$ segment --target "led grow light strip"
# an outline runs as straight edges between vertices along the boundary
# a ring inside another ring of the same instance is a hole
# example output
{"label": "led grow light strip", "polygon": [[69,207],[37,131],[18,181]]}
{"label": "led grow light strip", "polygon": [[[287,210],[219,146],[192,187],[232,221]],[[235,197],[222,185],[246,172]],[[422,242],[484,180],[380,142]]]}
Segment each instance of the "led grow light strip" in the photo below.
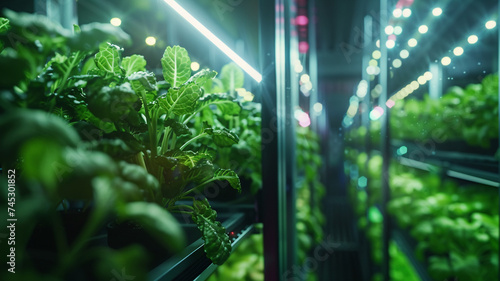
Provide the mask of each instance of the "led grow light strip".
{"label": "led grow light strip", "polygon": [[173,0],[165,0],[163,1],[175,10],[175,11],[185,19],[203,35],[209,40],[213,43],[224,53],[254,79],[258,82],[262,82],[262,75],[252,67],[244,60],[224,43],[216,36],[190,14],[186,10]]}

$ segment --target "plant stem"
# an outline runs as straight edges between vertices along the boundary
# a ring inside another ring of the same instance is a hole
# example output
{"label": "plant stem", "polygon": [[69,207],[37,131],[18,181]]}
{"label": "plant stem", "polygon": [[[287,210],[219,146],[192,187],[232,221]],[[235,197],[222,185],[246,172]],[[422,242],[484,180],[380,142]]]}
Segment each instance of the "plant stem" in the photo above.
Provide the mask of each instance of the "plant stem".
{"label": "plant stem", "polygon": [[194,141],[207,135],[209,134],[206,133],[202,133],[197,136],[189,140],[180,147],[181,152],[188,144],[189,144]]}
{"label": "plant stem", "polygon": [[178,197],[181,198],[182,198],[186,196],[192,192],[205,185],[218,179],[219,178],[214,177],[194,187],[183,193]]}

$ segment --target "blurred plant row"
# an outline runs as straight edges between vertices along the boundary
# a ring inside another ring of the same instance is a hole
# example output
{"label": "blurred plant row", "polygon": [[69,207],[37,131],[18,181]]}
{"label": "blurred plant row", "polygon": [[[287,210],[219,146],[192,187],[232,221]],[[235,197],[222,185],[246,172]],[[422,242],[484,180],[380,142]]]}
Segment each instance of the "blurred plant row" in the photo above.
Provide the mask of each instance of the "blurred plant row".
{"label": "blurred plant row", "polygon": [[[122,46],[128,44],[131,38],[121,30],[108,24],[95,23],[74,27],[73,31],[66,30],[42,16],[6,11],[0,21],[0,130],[2,134],[0,145],[2,169],[17,169],[15,210],[18,221],[17,242],[18,280],[55,280],[72,279],[81,274],[84,280],[108,280],[113,277],[110,270],[126,268],[128,274],[144,280],[148,266],[141,266],[148,258],[143,248],[135,246],[114,250],[107,247],[92,246],[91,238],[100,233],[108,222],[127,224],[133,229],[143,229],[171,254],[183,249],[187,240],[176,214],[189,219],[196,224],[205,242],[205,253],[216,264],[223,264],[231,252],[231,242],[207,198],[206,188],[216,189],[218,194],[231,189],[242,191],[239,174],[249,183],[243,192],[260,188],[260,105],[246,100],[242,97],[250,94],[243,89],[244,73],[234,64],[226,65],[220,73],[207,69],[191,74],[189,53],[180,46],[167,47],[161,60],[161,75],[147,70],[147,61],[140,55],[122,56]],[[54,248],[33,250],[31,246],[41,228],[53,238]],[[76,230],[69,229],[66,217],[75,213],[85,218]],[[1,191],[2,200],[7,201],[6,186]],[[6,185],[6,177],[1,184]]]}
{"label": "blurred plant row", "polygon": [[[389,174],[391,194],[388,210],[400,228],[408,232],[417,244],[414,255],[428,266],[428,272],[434,280],[494,280],[498,275],[499,214],[498,191],[494,188],[480,185],[460,184],[450,179],[442,179],[438,171],[433,173],[406,167],[392,161]],[[373,153],[369,156],[354,149],[348,149],[346,156],[348,163],[345,167],[346,174],[350,176],[349,192],[359,218],[359,226],[365,229],[372,242],[372,256],[375,263],[380,264],[382,260],[382,233],[381,226],[382,218],[377,209],[381,201],[381,173],[382,156]],[[392,268],[391,274],[400,276]]]}

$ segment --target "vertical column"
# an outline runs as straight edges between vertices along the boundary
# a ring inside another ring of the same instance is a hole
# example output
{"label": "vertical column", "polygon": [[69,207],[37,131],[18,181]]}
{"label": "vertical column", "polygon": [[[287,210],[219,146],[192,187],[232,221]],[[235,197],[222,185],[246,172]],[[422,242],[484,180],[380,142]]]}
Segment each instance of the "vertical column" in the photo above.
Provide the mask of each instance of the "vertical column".
{"label": "vertical column", "polygon": [[262,115],[262,159],[263,201],[262,220],[264,224],[264,250],[265,266],[264,273],[266,281],[283,280],[294,276],[293,266],[295,265],[295,179],[295,156],[294,152],[295,138],[293,112],[297,98],[296,81],[292,80],[291,48],[295,46],[292,36],[291,13],[291,2],[284,0],[267,1],[260,0],[260,37],[261,71],[263,78],[261,85]]}
{"label": "vertical column", "polygon": [[73,24],[78,24],[77,11],[77,6],[75,0],[35,0],[34,4],[35,6],[35,13],[48,16],[47,17],[51,20],[60,24],[65,28],[71,30],[73,29]]}
{"label": "vertical column", "polygon": [[382,87],[382,92],[379,99],[379,105],[385,109],[384,113],[381,118],[381,151],[383,159],[382,176],[382,200],[381,204],[383,220],[383,243],[382,247],[383,251],[382,255],[383,259],[382,266],[382,270],[383,280],[388,281],[390,280],[390,263],[389,246],[391,226],[390,225],[390,219],[387,213],[387,205],[390,197],[389,180],[389,164],[391,156],[389,150],[390,138],[389,115],[389,109],[385,106],[388,96],[388,50],[386,46],[387,37],[385,34],[385,28],[388,24],[388,0],[380,0],[380,46],[381,50],[380,69],[380,84]]}
{"label": "vertical column", "polygon": [[430,80],[429,85],[429,94],[430,98],[435,99],[439,99],[442,95],[443,88],[442,75],[442,66],[439,62],[435,62],[430,64],[429,71],[431,72],[433,79]]}

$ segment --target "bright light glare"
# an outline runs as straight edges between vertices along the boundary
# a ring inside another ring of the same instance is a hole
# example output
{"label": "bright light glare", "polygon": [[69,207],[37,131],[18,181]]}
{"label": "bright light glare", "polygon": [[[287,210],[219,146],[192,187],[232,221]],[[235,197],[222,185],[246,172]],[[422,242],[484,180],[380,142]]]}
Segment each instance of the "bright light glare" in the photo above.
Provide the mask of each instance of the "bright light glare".
{"label": "bright light glare", "polygon": [[399,59],[394,59],[392,63],[392,64],[394,68],[398,68],[402,66],[402,61]]}
{"label": "bright light glare", "polygon": [[478,39],[478,36],[474,35],[470,35],[467,40],[469,44],[473,44],[477,43]]}
{"label": "bright light glare", "polygon": [[427,32],[428,30],[428,26],[426,25],[421,25],[418,29],[418,31],[422,34],[428,33]]}
{"label": "bright light glare", "polygon": [[113,26],[117,26],[117,27],[121,25],[122,22],[120,18],[114,17],[116,18],[112,18],[110,21],[110,22]]}
{"label": "bright light glare", "polygon": [[403,17],[407,18],[411,16],[412,12],[411,9],[407,8],[405,8],[402,13]]}
{"label": "bright light glare", "polygon": [[380,40],[377,40],[376,43],[376,47],[379,48],[380,48]]}
{"label": "bright light glare", "polygon": [[374,50],[376,51],[373,51],[372,55],[373,59],[374,59],[376,60],[381,58],[381,52],[378,50]]}
{"label": "bright light glare", "polygon": [[393,40],[388,40],[386,43],[387,48],[390,49],[394,48],[395,46],[395,41]]}
{"label": "bright light glare", "polygon": [[297,73],[301,73],[303,70],[304,69],[302,65],[300,64],[296,64],[294,68],[295,72]]}
{"label": "bright light glare", "polygon": [[392,108],[395,104],[395,101],[391,99],[389,99],[388,101],[387,99],[386,105],[388,108]]}
{"label": "bright light glare", "polygon": [[420,84],[416,81],[412,81],[410,84],[410,85],[413,90],[417,90],[419,88]]}
{"label": "bright light glare", "polygon": [[302,76],[301,74],[300,81],[305,84],[306,83],[310,82],[310,76],[307,74],[303,74]]}
{"label": "bright light glare", "polygon": [[403,12],[402,9],[398,8],[393,11],[393,15],[396,19],[397,18],[401,17]]}
{"label": "bright light glare", "polygon": [[367,95],[368,89],[368,82],[364,80],[362,80],[358,85],[357,91],[356,94],[360,99],[362,99]]}
{"label": "bright light glare", "polygon": [[164,0],[164,2],[174,9],[174,10],[191,24],[209,40],[214,44],[224,53],[230,58],[248,74],[259,83],[262,81],[262,75],[252,67],[244,60],[224,43],[182,7],[174,0]]}
{"label": "bright light glare", "polygon": [[420,85],[424,85],[427,81],[427,79],[422,75],[423,76],[419,76],[417,80],[417,81]]}
{"label": "bright light glare", "polygon": [[410,40],[409,38],[408,45],[411,47],[415,47],[417,44],[418,43],[416,39],[415,38],[411,38]]}
{"label": "bright light glare", "polygon": [[150,46],[154,46],[156,43],[156,38],[152,36],[148,36],[145,40],[146,44]]}
{"label": "bright light glare", "polygon": [[198,71],[200,68],[200,64],[197,62],[192,62],[191,65],[191,70],[194,71]]}
{"label": "bright light glare", "polygon": [[455,56],[460,56],[464,53],[464,49],[461,47],[458,47],[454,48],[453,52]]}
{"label": "bright light glare", "polygon": [[371,66],[375,66],[373,67],[378,66],[378,64],[377,60],[373,59],[371,60],[370,60],[368,65]]}
{"label": "bright light glare", "polygon": [[437,7],[432,10],[432,14],[435,16],[440,16],[442,13],[442,9],[438,7]]}
{"label": "bright light glare", "polygon": [[400,57],[403,59],[405,59],[409,57],[409,51],[405,49],[404,49],[400,51]]}
{"label": "bright light glare", "polygon": [[384,113],[384,109],[382,107],[376,106],[370,113],[370,119],[374,121],[379,119],[383,114]]}
{"label": "bright light glare", "polygon": [[491,20],[487,22],[486,21],[485,27],[488,29],[492,29],[496,27],[496,21],[492,20]]}
{"label": "bright light glare", "polygon": [[385,28],[385,33],[388,35],[390,35],[394,33],[394,27],[390,25]]}
{"label": "bright light glare", "polygon": [[313,109],[315,112],[319,113],[323,110],[323,106],[322,104],[318,102],[319,103],[315,103],[313,107]]}
{"label": "bright light glare", "polygon": [[451,64],[451,58],[447,56],[446,56],[442,58],[441,61],[442,65],[447,66],[450,64]]}
{"label": "bright light glare", "polygon": [[394,29],[394,33],[395,35],[399,35],[401,34],[403,30],[401,26],[395,26]]}
{"label": "bright light glare", "polygon": [[433,74],[429,71],[425,72],[423,76],[425,77],[425,79],[429,81],[430,80],[433,78]]}

